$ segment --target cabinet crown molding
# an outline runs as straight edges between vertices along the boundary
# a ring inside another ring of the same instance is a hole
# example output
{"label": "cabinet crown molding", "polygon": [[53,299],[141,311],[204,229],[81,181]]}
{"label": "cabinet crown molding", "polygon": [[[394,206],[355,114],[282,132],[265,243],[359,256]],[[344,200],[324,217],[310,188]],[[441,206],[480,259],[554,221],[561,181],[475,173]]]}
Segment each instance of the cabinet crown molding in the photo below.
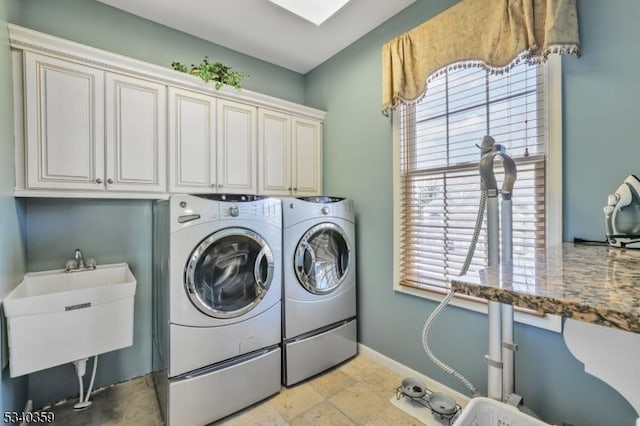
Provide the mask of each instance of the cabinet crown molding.
{"label": "cabinet crown molding", "polygon": [[150,80],[203,93],[224,99],[251,104],[258,107],[265,107],[316,120],[323,122],[326,115],[324,111],[282,99],[244,89],[239,90],[229,86],[225,86],[218,90],[196,77],[157,65],[89,46],[9,23],[7,24],[11,47],[16,50],[29,51],[48,55],[90,66]]}

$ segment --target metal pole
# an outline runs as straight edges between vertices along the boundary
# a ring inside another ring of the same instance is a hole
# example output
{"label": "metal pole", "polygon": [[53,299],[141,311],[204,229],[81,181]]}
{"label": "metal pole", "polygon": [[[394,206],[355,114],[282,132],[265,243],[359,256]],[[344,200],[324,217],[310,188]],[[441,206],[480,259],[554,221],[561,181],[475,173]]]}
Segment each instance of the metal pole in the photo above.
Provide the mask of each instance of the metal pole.
{"label": "metal pole", "polygon": [[[488,397],[498,400],[502,400],[503,393],[502,386],[502,362],[501,303],[492,301],[489,301],[488,306],[489,338],[489,352],[487,357],[488,377]],[[498,198],[495,192],[489,194],[487,202],[487,228],[488,250],[488,266],[490,267],[498,265],[500,261],[499,248],[499,221]]]}
{"label": "metal pole", "polygon": [[[514,391],[514,354],[515,348],[513,332],[513,323],[514,319],[513,306],[509,304],[502,304],[501,310],[502,316],[502,359],[503,363],[502,390],[503,391],[502,400],[505,401]],[[502,209],[502,268],[510,268],[512,265],[513,254],[512,219],[512,201],[509,194],[503,194]],[[503,273],[503,278],[510,275]]]}

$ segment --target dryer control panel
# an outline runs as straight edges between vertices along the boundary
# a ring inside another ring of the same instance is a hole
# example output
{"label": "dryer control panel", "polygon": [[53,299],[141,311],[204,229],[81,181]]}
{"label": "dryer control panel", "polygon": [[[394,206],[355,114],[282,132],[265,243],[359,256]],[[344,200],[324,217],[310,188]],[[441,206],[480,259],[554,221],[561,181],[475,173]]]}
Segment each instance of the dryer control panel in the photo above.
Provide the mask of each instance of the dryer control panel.
{"label": "dryer control panel", "polygon": [[[306,198],[285,198],[282,200],[283,216],[283,227],[288,227],[292,225],[303,221],[312,219],[337,218],[353,222],[354,220],[354,213],[352,200],[332,197],[308,197]],[[325,199],[333,200],[328,203]]]}
{"label": "dryer control panel", "polygon": [[319,216],[327,216],[348,217],[353,214],[351,202],[343,202],[339,203],[315,206]]}

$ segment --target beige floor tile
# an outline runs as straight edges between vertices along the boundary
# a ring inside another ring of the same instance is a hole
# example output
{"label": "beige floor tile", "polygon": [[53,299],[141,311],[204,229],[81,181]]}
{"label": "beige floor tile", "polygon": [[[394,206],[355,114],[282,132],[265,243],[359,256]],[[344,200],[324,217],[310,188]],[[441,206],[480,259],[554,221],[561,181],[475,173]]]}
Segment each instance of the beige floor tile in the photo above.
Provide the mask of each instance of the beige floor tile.
{"label": "beige floor tile", "polygon": [[347,374],[340,369],[335,369],[314,379],[309,382],[312,387],[324,398],[328,398],[343,390],[357,381],[357,379],[352,376]]}
{"label": "beige floor tile", "polygon": [[352,385],[330,398],[329,401],[339,409],[357,424],[363,424],[379,415],[387,405],[387,401],[381,398],[360,383]]}
{"label": "beige floor tile", "polygon": [[327,401],[324,401],[295,418],[290,422],[291,426],[355,426],[355,423],[352,421],[337,408]]}
{"label": "beige floor tile", "polygon": [[281,426],[287,426],[289,425],[270,401],[266,402],[260,403],[225,419],[219,422],[214,422],[213,425],[226,426],[251,426],[258,425]]}
{"label": "beige floor tile", "polygon": [[380,368],[382,368],[379,364],[369,358],[362,355],[357,355],[357,356],[339,368],[341,371],[357,379],[360,379]]}
{"label": "beige floor tile", "polygon": [[377,395],[386,400],[395,395],[396,390],[400,385],[402,381],[402,378],[388,369],[383,367],[364,377],[361,381],[363,385],[370,389]]}
{"label": "beige floor tile", "polygon": [[[342,365],[292,388],[283,388],[279,394],[214,424],[221,426],[252,426],[256,425],[285,426],[354,426],[416,426],[422,424],[389,402],[401,380],[399,376],[368,358],[360,355]],[[99,390],[92,395],[93,404],[85,410],[77,411],[71,408],[76,401],[72,400],[47,409],[56,413],[56,424],[68,426],[162,426],[162,420],[151,376],[145,376]],[[445,424],[437,421],[433,424]]]}
{"label": "beige floor tile", "polygon": [[366,426],[423,426],[423,423],[394,406],[388,403],[383,411],[377,416],[364,424]]}
{"label": "beige floor tile", "polygon": [[270,400],[273,405],[280,414],[286,421],[290,421],[297,416],[323,401],[323,397],[308,383],[304,383],[294,387],[285,389],[272,399]]}
{"label": "beige floor tile", "polygon": [[122,418],[122,424],[132,424],[143,426],[151,426],[163,424],[159,406],[155,397],[155,394],[145,393],[144,396],[133,398],[125,403]]}

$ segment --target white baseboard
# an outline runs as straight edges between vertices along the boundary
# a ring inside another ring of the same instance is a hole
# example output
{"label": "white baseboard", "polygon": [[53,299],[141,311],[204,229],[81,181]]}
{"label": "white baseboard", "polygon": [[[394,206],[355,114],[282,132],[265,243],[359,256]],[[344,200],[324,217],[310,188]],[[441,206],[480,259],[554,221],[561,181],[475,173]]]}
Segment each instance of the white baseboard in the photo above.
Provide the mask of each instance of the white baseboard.
{"label": "white baseboard", "polygon": [[[32,400],[27,400],[27,401],[23,410],[23,413],[28,413],[32,411],[33,409],[33,404]],[[25,426],[29,425],[24,421],[20,423],[20,426]],[[29,416],[24,416],[23,414],[23,417],[27,417]]]}
{"label": "white baseboard", "polygon": [[363,355],[375,361],[402,377],[414,377],[422,380],[429,389],[435,392],[443,392],[450,395],[464,408],[471,398],[438,382],[425,375],[378,352],[361,343],[358,343],[359,354]]}

